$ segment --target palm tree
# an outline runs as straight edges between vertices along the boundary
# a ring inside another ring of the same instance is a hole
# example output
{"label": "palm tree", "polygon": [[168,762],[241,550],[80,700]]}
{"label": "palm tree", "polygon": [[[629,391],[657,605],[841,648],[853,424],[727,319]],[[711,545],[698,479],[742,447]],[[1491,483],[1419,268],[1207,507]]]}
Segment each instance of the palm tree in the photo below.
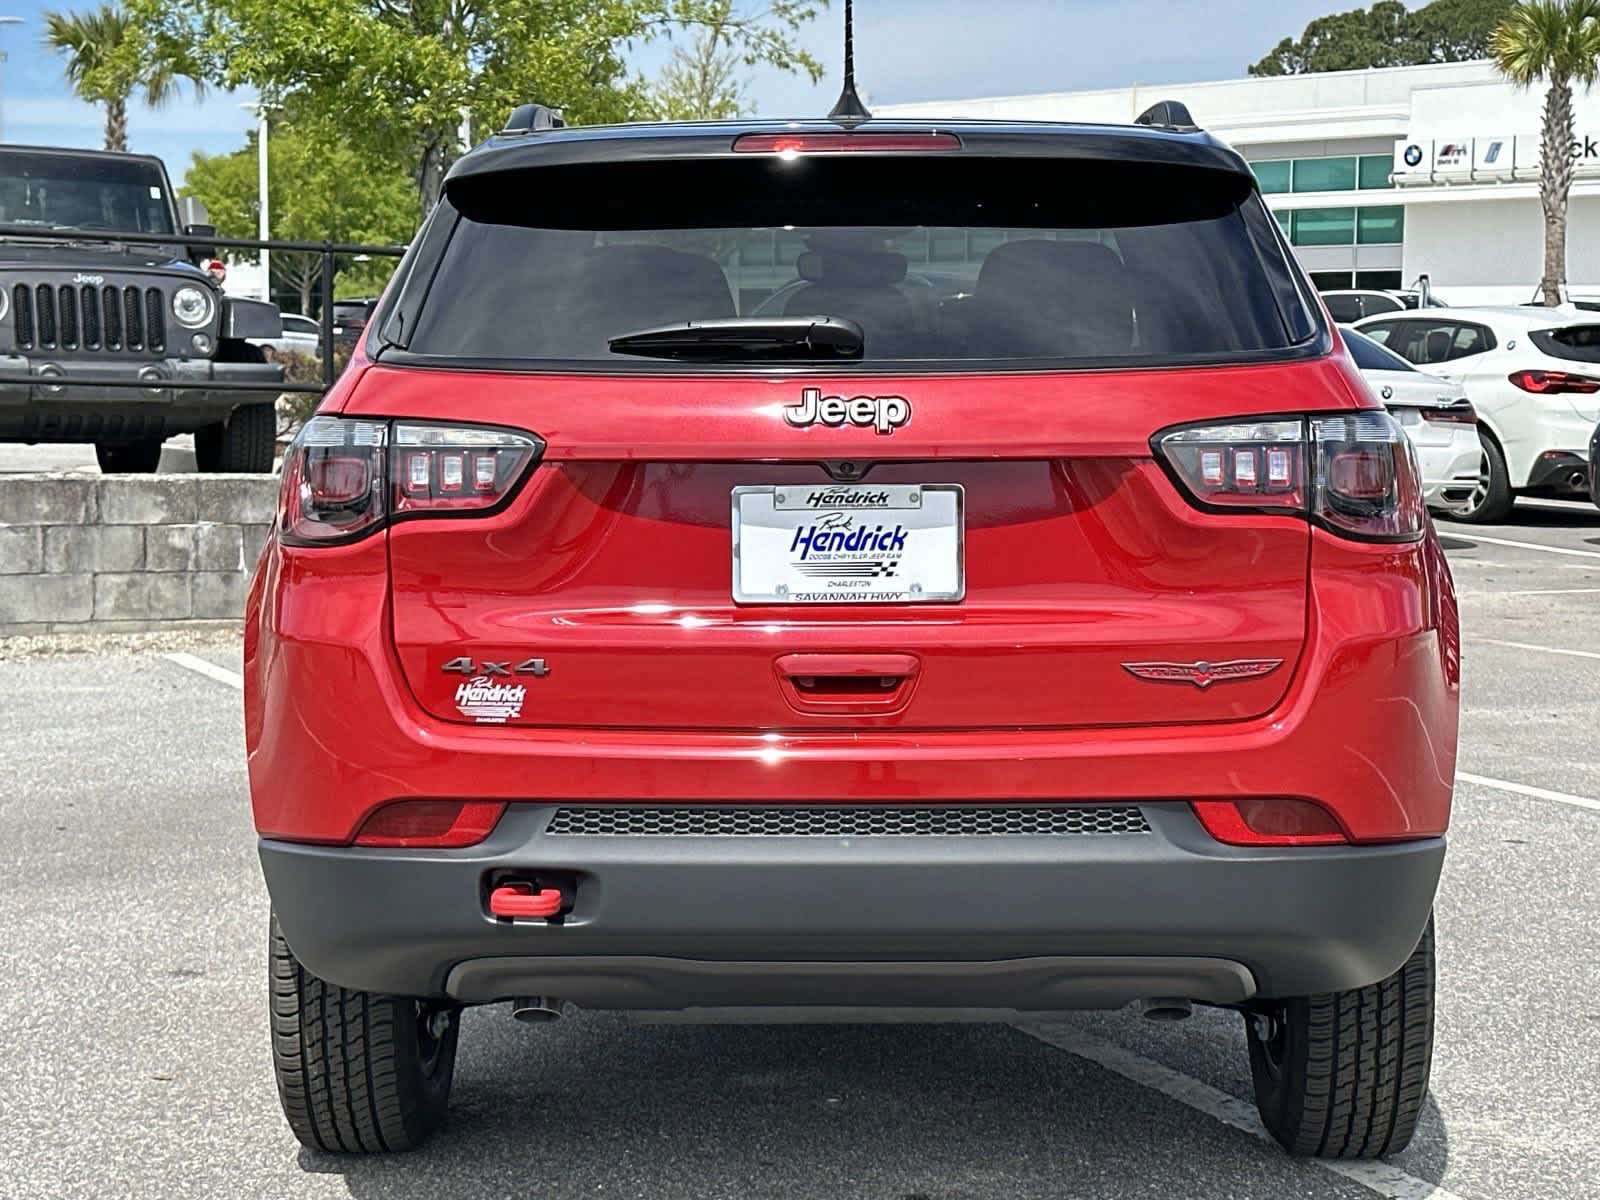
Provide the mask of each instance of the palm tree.
{"label": "palm tree", "polygon": [[1560,305],[1566,277],[1566,249],[1568,198],[1574,172],[1573,85],[1578,83],[1586,90],[1600,78],[1600,0],[1532,0],[1515,7],[1491,36],[1490,53],[1500,73],[1521,89],[1543,80],[1548,86],[1543,109],[1540,194],[1544,217],[1544,260],[1540,289],[1545,306]]}
{"label": "palm tree", "polygon": [[82,99],[105,106],[105,149],[116,151],[127,150],[127,101],[139,91],[148,107],[160,107],[176,94],[179,78],[191,79],[198,95],[204,90],[196,72],[166,56],[152,54],[143,48],[135,56],[126,45],[134,23],[123,10],[108,3],[89,13],[46,12],[45,46],[66,55],[66,77]]}

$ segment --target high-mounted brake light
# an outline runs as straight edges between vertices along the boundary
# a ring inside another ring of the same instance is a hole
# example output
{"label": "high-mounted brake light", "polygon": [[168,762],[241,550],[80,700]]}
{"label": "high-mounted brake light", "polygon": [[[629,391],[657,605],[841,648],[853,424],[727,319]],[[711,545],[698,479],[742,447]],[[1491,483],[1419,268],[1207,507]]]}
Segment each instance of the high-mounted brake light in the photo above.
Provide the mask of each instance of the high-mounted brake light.
{"label": "high-mounted brake light", "polygon": [[392,423],[318,415],[306,424],[286,457],[280,499],[280,527],[285,543],[302,546],[345,542],[363,536],[390,520],[424,516],[481,514],[493,510],[508,498],[543,451],[543,442],[532,434],[495,428],[400,421]]}
{"label": "high-mounted brake light", "polygon": [[1570,372],[1525,369],[1514,372],[1508,378],[1511,383],[1527,392],[1537,394],[1593,394],[1600,391],[1600,379]]}
{"label": "high-mounted brake light", "polygon": [[1401,427],[1384,410],[1364,410],[1338,415],[1264,419],[1182,427],[1157,435],[1152,445],[1188,499],[1211,511],[1250,511],[1305,516],[1335,533],[1358,540],[1405,541],[1420,537],[1426,514],[1413,450]]}
{"label": "high-mounted brake light", "polygon": [[923,152],[956,151],[963,145],[956,134],[936,132],[918,133],[861,132],[845,133],[796,133],[745,133],[734,140],[733,149],[735,153],[773,154],[790,158],[808,154]]}

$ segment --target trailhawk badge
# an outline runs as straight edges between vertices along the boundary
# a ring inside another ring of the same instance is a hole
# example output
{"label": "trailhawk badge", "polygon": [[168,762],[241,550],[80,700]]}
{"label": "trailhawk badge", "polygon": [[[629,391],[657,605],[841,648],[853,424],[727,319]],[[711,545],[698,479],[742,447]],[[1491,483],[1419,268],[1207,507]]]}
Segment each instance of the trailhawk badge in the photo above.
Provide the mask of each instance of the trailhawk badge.
{"label": "trailhawk badge", "polygon": [[1191,663],[1159,662],[1122,663],[1123,668],[1139,678],[1165,682],[1186,682],[1203,689],[1214,683],[1262,677],[1281,667],[1283,659],[1246,659],[1217,662],[1200,661]]}
{"label": "trailhawk badge", "polygon": [[783,419],[792,427],[803,428],[818,423],[832,427],[840,427],[847,423],[861,427],[873,427],[879,435],[887,435],[908,423],[911,417],[909,401],[899,396],[858,396],[847,400],[841,396],[823,396],[820,388],[808,387],[803,389],[800,403],[783,408]]}

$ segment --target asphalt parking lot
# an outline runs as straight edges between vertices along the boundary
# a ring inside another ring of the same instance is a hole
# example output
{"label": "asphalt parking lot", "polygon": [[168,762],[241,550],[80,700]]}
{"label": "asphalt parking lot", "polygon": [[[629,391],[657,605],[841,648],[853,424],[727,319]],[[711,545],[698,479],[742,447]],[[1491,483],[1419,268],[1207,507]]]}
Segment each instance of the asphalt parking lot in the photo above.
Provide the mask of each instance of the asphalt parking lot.
{"label": "asphalt parking lot", "polygon": [[280,1118],[269,1066],[265,998],[266,899],[254,857],[241,746],[236,641],[136,639],[94,644],[0,643],[0,895],[7,940],[0,980],[0,1197],[650,1197],[870,1197],[882,1200],[1045,1197],[1574,1198],[1600,1196],[1600,510],[1538,504],[1499,527],[1441,526],[1464,609],[1465,703],[1456,818],[1438,910],[1442,994],[1432,1097],[1414,1146],[1387,1166],[1291,1162],[1257,1131],[1241,1024],[1211,1011],[1174,1025],[1147,1023],[1129,1011],[1007,1026],[654,1026],[586,1013],[546,1028],[520,1027],[499,1007],[466,1018],[449,1129],[419,1153],[388,1160],[348,1160],[300,1150]]}

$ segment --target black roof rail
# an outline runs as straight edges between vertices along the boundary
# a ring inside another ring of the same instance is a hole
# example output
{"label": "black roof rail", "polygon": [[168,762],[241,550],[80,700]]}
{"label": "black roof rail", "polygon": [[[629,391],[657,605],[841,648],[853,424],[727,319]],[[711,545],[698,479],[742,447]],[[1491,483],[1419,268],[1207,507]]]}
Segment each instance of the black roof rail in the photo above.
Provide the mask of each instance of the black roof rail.
{"label": "black roof rail", "polygon": [[565,127],[566,123],[562,109],[531,103],[517,106],[510,115],[501,131],[502,134],[515,135],[542,132]]}
{"label": "black roof rail", "polygon": [[1201,128],[1194,120],[1185,104],[1174,100],[1161,100],[1147,109],[1136,118],[1134,124],[1178,131],[1197,131]]}

